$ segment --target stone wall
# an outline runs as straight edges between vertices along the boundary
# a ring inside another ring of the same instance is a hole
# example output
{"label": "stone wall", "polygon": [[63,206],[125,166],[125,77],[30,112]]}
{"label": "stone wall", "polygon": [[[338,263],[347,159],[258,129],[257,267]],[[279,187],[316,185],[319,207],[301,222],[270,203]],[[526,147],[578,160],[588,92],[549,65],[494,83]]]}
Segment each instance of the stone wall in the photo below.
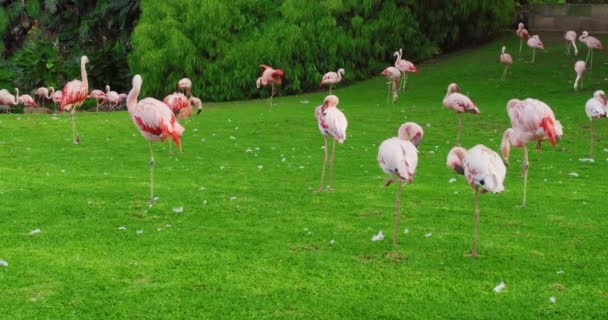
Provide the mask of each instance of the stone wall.
{"label": "stone wall", "polygon": [[594,33],[608,33],[608,4],[542,4],[538,5],[530,5],[524,12],[528,19],[528,24],[526,27],[534,31],[562,31],[571,30],[580,31],[585,30]]}

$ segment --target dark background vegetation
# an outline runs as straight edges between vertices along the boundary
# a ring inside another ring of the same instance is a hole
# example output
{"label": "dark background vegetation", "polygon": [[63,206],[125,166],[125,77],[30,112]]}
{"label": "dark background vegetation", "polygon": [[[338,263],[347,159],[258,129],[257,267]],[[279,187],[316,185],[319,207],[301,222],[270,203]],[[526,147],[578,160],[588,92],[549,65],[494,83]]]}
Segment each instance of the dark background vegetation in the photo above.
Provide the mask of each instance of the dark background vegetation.
{"label": "dark background vegetation", "polygon": [[515,3],[509,0],[401,0],[397,1],[365,0],[335,0],[313,1],[292,0],[176,1],[154,0],[28,0],[0,1],[0,57],[0,87],[7,88],[14,86],[27,90],[43,85],[62,86],[65,81],[79,76],[78,58],[85,53],[89,58],[88,70],[91,87],[102,88],[108,83],[119,92],[128,90],[131,75],[138,72],[144,76],[144,94],[161,97],[174,90],[177,80],[187,75],[193,80],[193,92],[208,101],[243,99],[268,94],[255,88],[255,80],[259,75],[258,64],[265,63],[286,70],[287,80],[282,93],[297,93],[316,89],[323,73],[345,67],[347,82],[373,76],[394,61],[392,53],[401,46],[407,59],[417,62],[443,52],[483,42],[502,31],[513,22]]}

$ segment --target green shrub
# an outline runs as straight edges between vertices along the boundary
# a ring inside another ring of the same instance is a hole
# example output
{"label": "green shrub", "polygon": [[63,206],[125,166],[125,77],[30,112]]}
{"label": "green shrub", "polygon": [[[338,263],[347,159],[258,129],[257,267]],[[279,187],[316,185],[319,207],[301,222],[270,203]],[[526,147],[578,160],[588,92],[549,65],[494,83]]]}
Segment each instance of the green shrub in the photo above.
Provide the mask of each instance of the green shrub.
{"label": "green shrub", "polygon": [[256,0],[212,1],[187,0],[175,1],[143,0],[141,4],[141,16],[132,36],[133,49],[129,56],[131,73],[140,73],[144,78],[144,94],[161,97],[174,91],[178,79],[187,76],[193,80],[193,93],[207,100],[224,100],[241,99],[267,95],[268,90],[255,89],[255,81],[260,73],[258,65],[264,63],[285,70],[287,79],[281,90],[290,94],[317,89],[323,73],[342,67],[346,69],[345,82],[377,75],[385,67],[394,61],[392,53],[403,46],[405,56],[410,60],[420,61],[440,52],[484,41],[509,23],[514,5],[510,0],[435,0],[431,1],[327,0],[313,1],[291,0]]}

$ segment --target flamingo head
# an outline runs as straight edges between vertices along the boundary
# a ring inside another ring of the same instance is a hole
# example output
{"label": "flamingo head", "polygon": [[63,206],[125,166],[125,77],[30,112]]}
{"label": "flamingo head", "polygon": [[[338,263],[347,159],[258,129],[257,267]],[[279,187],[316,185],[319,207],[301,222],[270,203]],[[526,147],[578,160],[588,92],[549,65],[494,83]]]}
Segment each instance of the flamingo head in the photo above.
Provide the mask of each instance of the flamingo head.
{"label": "flamingo head", "polygon": [[581,35],[583,37],[588,37],[589,34],[588,31],[583,31]]}
{"label": "flamingo head", "polygon": [[[559,141],[561,138],[561,134],[558,134],[555,121],[550,117],[546,117],[541,120],[541,126],[544,132],[548,138],[551,144],[554,146],[556,145],[556,141]],[[561,124],[559,124],[560,131],[561,131]]]}
{"label": "flamingo head", "polygon": [[459,174],[464,175],[464,173],[463,160],[466,154],[466,149],[465,149],[461,147],[455,147],[450,150],[450,151],[447,157],[447,166],[451,168],[457,172]]}
{"label": "flamingo head", "polygon": [[278,76],[283,78],[285,77],[285,73],[284,70],[280,69],[277,69],[273,72],[273,76]]}
{"label": "flamingo head", "polygon": [[521,21],[518,25],[518,29],[520,30],[524,28],[524,23],[521,23]]}
{"label": "flamingo head", "polygon": [[399,56],[399,51],[395,51],[393,55],[394,56]]}
{"label": "flamingo head", "polygon": [[89,60],[87,56],[82,56],[81,59],[81,64],[85,64],[89,62]]}
{"label": "flamingo head", "polygon": [[411,122],[407,122],[402,124],[398,130],[398,138],[403,140],[410,141],[414,146],[418,147],[419,144],[424,134],[423,129],[417,123]]}
{"label": "flamingo head", "polygon": [[460,90],[459,86],[455,83],[451,83],[448,87],[448,92],[452,93],[456,92],[460,92]]}
{"label": "flamingo head", "polygon": [[408,72],[415,72],[417,75],[419,72],[418,70],[413,63],[409,65]]}
{"label": "flamingo head", "polygon": [[501,54],[505,54],[506,50],[506,46],[503,45],[501,50]]}
{"label": "flamingo head", "polygon": [[593,98],[597,99],[599,101],[604,105],[607,103],[606,96],[603,90],[598,90],[594,92]]}
{"label": "flamingo head", "polygon": [[336,107],[339,102],[339,98],[337,96],[333,95],[330,95],[325,98],[323,103],[322,108],[323,111],[330,107]]}
{"label": "flamingo head", "polygon": [[384,75],[390,75],[390,71],[389,68],[387,68],[383,70],[381,74]]}
{"label": "flamingo head", "polygon": [[133,79],[132,82],[132,86],[135,87],[141,87],[141,86],[143,82],[143,80],[141,76],[142,75],[136,74]]}

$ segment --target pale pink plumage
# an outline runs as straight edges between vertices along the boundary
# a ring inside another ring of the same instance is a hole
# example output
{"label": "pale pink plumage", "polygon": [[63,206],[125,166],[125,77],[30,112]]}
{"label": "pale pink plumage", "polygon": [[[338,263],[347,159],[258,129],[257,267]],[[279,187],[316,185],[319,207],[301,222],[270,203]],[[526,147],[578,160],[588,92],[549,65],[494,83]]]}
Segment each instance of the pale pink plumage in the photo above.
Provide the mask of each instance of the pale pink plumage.
{"label": "pale pink plumage", "polygon": [[343,68],[339,68],[337,72],[327,72],[323,77],[320,83],[320,86],[327,85],[329,85],[330,89],[330,96],[332,93],[332,89],[333,85],[339,83],[342,79],[343,74],[344,75],[345,71]]}
{"label": "pale pink plumage", "polygon": [[180,91],[184,92],[184,94],[189,96],[191,93],[192,81],[188,78],[182,78],[182,79],[178,81],[177,89]]}
{"label": "pale pink plumage", "polygon": [[574,49],[575,56],[576,55],[578,55],[578,50],[576,45],[577,33],[574,31],[567,31],[564,35],[564,39],[567,43],[567,52],[569,55],[570,51],[570,47],[571,45]]}
{"label": "pale pink plumage", "polygon": [[535,59],[535,51],[536,49],[540,49],[544,50],[544,46],[538,35],[534,35],[527,40],[527,44],[533,51],[532,60],[531,58],[531,63],[534,63]]}
{"label": "pale pink plumage", "polygon": [[19,104],[19,89],[15,88],[16,93],[17,94],[13,95],[9,92],[10,91],[4,90],[0,93],[0,105],[8,106],[15,105]]}
{"label": "pale pink plumage", "polygon": [[190,116],[192,111],[190,101],[185,95],[181,93],[176,92],[165,97],[163,101],[172,111],[179,119],[186,118]]}
{"label": "pale pink plumage", "polygon": [[525,28],[523,23],[519,23],[518,25],[518,29],[516,30],[516,34],[520,39],[529,38],[529,34],[527,30]]}
{"label": "pale pink plumage", "polygon": [[589,61],[589,57],[591,57],[591,60],[589,69],[592,69],[593,61],[593,51],[594,49],[598,49],[602,51],[605,49],[600,41],[600,40],[594,37],[590,36],[589,35],[587,31],[583,31],[581,35],[580,37],[579,35],[579,41],[583,42],[588,48],[588,53],[585,62]]}
{"label": "pale pink plumage", "polygon": [[456,145],[460,145],[460,134],[462,125],[461,118],[461,113],[466,112],[468,113],[479,114],[480,112],[474,102],[468,97],[460,93],[460,89],[457,84],[452,83],[448,86],[446,94],[443,100],[443,105],[448,108],[453,110],[457,113],[458,119],[458,125]]}
{"label": "pale pink plumage", "polygon": [[585,107],[586,114],[590,121],[590,131],[591,135],[590,148],[590,158],[593,158],[593,144],[594,140],[593,125],[593,120],[595,119],[606,118],[608,109],[607,104],[608,101],[605,94],[603,90],[599,90],[594,93],[593,97],[586,102]]}
{"label": "pale pink plumage", "polygon": [[[389,81],[388,86],[389,84],[389,93],[391,88],[391,83],[392,85],[393,99],[393,103],[397,101],[398,97],[398,88],[399,82],[401,78],[401,73],[398,68],[394,67],[391,66],[384,69],[381,74],[385,76]],[[387,99],[388,101],[388,96]]]}
{"label": "pale pink plumage", "polygon": [[577,61],[574,66],[574,69],[577,75],[574,84],[574,89],[575,91],[578,90],[578,86],[579,82],[582,78],[583,74],[586,70],[586,62],[584,61]]}
{"label": "pale pink plumage", "polygon": [[110,86],[106,84],[106,91],[104,99],[104,103],[107,103],[109,106],[111,111],[113,109],[120,104],[120,99],[119,94],[115,91],[110,90]]}
{"label": "pale pink plumage", "polygon": [[513,61],[511,55],[507,53],[506,52],[506,48],[504,45],[501,50],[501,55],[500,53],[499,59],[500,63],[504,65],[506,67],[505,68],[502,75],[501,80],[504,80],[507,74],[508,67],[512,64]]}
{"label": "pale pink plumage", "polygon": [[260,67],[262,71],[262,75],[256,80],[256,87],[259,88],[263,86],[271,85],[270,107],[272,107],[272,99],[276,92],[275,85],[281,85],[284,77],[285,77],[285,72],[281,69],[275,69],[262,63],[259,67]]}
{"label": "pale pink plumage", "polygon": [[400,139],[412,142],[417,148],[424,134],[422,127],[416,123],[412,122],[406,122],[400,126],[397,132],[397,137]]}
{"label": "pale pink plumage", "polygon": [[19,102],[25,106],[34,107],[38,107],[38,105],[34,99],[33,98],[33,97],[27,94],[25,94],[20,96],[19,97]]}
{"label": "pale pink plumage", "polygon": [[333,139],[333,144],[330,163],[330,176],[329,189],[332,189],[333,177],[333,162],[334,158],[336,141],[343,143],[346,138],[347,121],[345,115],[337,107],[339,100],[337,96],[333,95],[329,95],[324,100],[323,104],[317,107],[314,112],[315,117],[317,120],[318,128],[324,139],[324,158],[321,179],[320,187],[318,191],[322,191],[324,187],[324,177],[328,154],[328,149],[327,138],[330,137]]}

